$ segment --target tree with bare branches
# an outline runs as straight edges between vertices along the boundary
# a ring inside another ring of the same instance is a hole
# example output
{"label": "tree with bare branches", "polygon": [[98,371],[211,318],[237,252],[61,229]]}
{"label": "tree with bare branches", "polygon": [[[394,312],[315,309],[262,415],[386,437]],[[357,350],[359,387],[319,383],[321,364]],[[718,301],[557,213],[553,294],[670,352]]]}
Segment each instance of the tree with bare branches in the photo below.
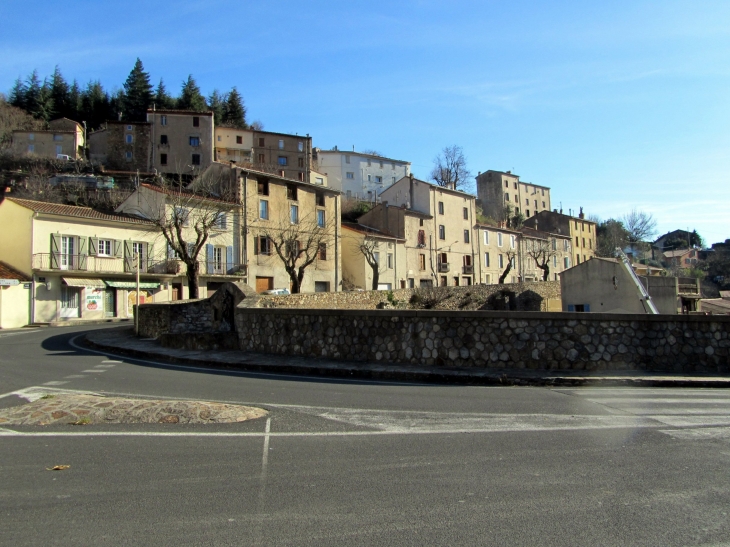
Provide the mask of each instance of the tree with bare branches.
{"label": "tree with bare branches", "polygon": [[282,262],[290,278],[292,293],[300,293],[306,270],[318,259],[326,259],[327,250],[334,243],[334,235],[335,219],[330,218],[326,220],[318,215],[322,211],[315,211],[311,214],[300,218],[297,213],[292,212],[288,215],[283,215],[276,221],[261,225],[257,229],[260,238],[264,238]]}
{"label": "tree with bare branches", "polygon": [[471,184],[471,174],[467,167],[467,162],[462,147],[456,145],[444,147],[442,151],[434,160],[434,167],[431,173],[431,179],[438,185],[444,187],[450,187],[454,189],[462,189]]}
{"label": "tree with bare branches", "polygon": [[505,254],[507,258],[507,264],[504,270],[500,276],[498,280],[499,284],[504,284],[507,277],[514,266],[514,263],[516,255],[516,251],[512,250],[507,250]]}
{"label": "tree with bare branches", "polygon": [[372,279],[371,290],[378,290],[380,268],[379,251],[379,241],[371,236],[365,236],[359,244],[358,249],[365,258],[367,263],[372,271]]}
{"label": "tree with bare branches", "polygon": [[525,238],[526,254],[535,261],[536,266],[543,271],[543,281],[548,281],[550,272],[550,263],[554,257],[559,255],[557,239],[553,237],[548,239],[541,239]]}
{"label": "tree with bare branches", "polygon": [[645,242],[652,239],[656,232],[657,221],[653,217],[653,215],[644,211],[640,211],[635,208],[621,218],[623,225],[628,233],[628,241],[633,253],[637,247],[639,248],[646,247]]}

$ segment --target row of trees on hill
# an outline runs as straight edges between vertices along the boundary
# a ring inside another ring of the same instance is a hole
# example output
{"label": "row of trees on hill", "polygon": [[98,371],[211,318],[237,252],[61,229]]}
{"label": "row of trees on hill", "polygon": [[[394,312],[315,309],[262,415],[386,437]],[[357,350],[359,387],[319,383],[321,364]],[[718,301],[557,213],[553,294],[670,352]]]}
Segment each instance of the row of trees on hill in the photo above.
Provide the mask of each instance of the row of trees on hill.
{"label": "row of trees on hill", "polygon": [[[138,58],[122,87],[111,92],[107,91],[98,80],[88,82],[83,88],[76,80],[69,84],[57,66],[51,76],[41,79],[36,69],[24,79],[18,78],[8,94],[8,104],[23,110],[36,119],[46,122],[54,118],[64,117],[80,122],[85,120],[90,129],[97,128],[106,120],[145,121],[146,111],[154,105],[158,109],[173,109],[202,111],[213,110],[216,125],[244,128],[249,127],[246,118],[247,113],[243,98],[235,86],[230,91],[223,93],[216,89],[206,99],[192,75],[182,82],[179,95],[172,96],[161,78],[155,88],[152,84],[149,73],[145,71],[141,60]],[[253,122],[260,127],[260,122]]]}

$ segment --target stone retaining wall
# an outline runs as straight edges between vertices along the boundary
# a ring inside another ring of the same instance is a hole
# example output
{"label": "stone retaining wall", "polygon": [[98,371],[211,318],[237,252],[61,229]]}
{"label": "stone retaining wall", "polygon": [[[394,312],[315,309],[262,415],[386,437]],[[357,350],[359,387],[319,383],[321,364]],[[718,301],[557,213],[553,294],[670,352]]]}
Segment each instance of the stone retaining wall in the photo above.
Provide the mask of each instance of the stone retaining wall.
{"label": "stone retaining wall", "polygon": [[376,362],[440,366],[582,370],[633,370],[695,372],[727,372],[730,361],[730,318],[702,316],[648,316],[601,314],[505,312],[457,312],[386,310],[380,311],[256,309],[238,308],[236,312],[236,328],[241,349],[256,352]]}

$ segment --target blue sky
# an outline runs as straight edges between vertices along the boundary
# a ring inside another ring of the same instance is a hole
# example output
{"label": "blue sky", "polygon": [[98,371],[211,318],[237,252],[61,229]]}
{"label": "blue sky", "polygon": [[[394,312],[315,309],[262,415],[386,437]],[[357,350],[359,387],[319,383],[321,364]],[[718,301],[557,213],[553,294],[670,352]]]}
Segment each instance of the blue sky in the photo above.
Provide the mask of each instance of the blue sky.
{"label": "blue sky", "polygon": [[191,72],[205,93],[239,87],[252,119],[260,119],[268,130],[313,135],[315,146],[378,150],[388,156],[411,161],[416,176],[427,177],[435,157],[445,145],[462,145],[473,173],[489,169],[513,170],[524,180],[552,187],[553,205],[604,217],[618,217],[636,207],[654,214],[660,233],[678,228],[697,229],[709,243],[730,238],[730,131],[730,1],[513,1],[294,2],[206,1],[118,2],[70,1],[63,4],[42,0],[33,3],[5,0],[0,5],[0,50],[0,90],[8,91],[15,79],[36,69],[48,76],[57,63],[67,79],[100,79],[106,88],[120,87],[139,55],[155,83],[161,76],[174,92]]}

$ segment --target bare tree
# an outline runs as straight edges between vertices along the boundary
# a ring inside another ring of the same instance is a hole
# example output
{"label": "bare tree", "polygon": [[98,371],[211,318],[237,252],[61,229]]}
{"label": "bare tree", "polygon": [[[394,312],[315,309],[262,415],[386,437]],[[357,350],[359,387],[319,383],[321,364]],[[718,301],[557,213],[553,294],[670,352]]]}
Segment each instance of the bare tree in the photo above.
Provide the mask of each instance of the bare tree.
{"label": "bare tree", "polygon": [[371,289],[376,290],[378,289],[379,281],[380,265],[378,247],[379,249],[379,242],[371,236],[365,236],[358,246],[358,249],[365,258],[373,273]]}
{"label": "bare tree", "polygon": [[559,254],[557,241],[556,238],[544,239],[531,239],[526,239],[527,255],[533,259],[537,267],[543,271],[543,281],[548,281],[550,272],[550,261]]}
{"label": "bare tree", "polygon": [[226,214],[237,206],[230,196],[220,196],[221,183],[217,176],[204,173],[194,180],[189,187],[196,190],[185,189],[167,181],[161,181],[161,188],[167,197],[146,215],[157,225],[174,255],[185,264],[190,298],[199,298],[199,285],[200,263],[198,258],[214,227],[224,228],[227,222]]}
{"label": "bare tree", "polygon": [[373,149],[366,149],[361,152],[364,154],[381,157],[385,157],[381,153]]}
{"label": "bare tree", "polygon": [[273,249],[282,262],[290,278],[292,293],[300,293],[306,269],[319,258],[325,259],[329,244],[334,242],[334,219],[330,219],[325,222],[314,213],[302,218],[292,218],[284,214],[279,220],[258,228],[259,237],[263,237]]}
{"label": "bare tree", "polygon": [[471,184],[471,174],[467,167],[467,162],[462,147],[456,145],[443,148],[442,152],[434,159],[434,167],[431,173],[431,177],[434,182],[440,186],[445,187],[450,187],[454,189],[462,189],[466,186]]}
{"label": "bare tree", "polygon": [[506,252],[507,260],[507,264],[504,271],[502,273],[499,278],[499,284],[504,284],[507,277],[510,272],[514,266],[514,261],[517,253],[513,250],[507,250]]}
{"label": "bare tree", "polygon": [[615,256],[616,248],[624,249],[629,243],[629,235],[621,220],[609,219],[597,224],[596,233],[596,254],[601,257],[612,258]]}
{"label": "bare tree", "polygon": [[641,244],[653,238],[656,233],[656,226],[657,222],[650,213],[638,211],[635,207],[631,212],[625,215],[621,220],[628,234],[628,242],[633,252],[636,247],[641,247]]}
{"label": "bare tree", "polygon": [[17,183],[13,193],[14,196],[21,198],[54,203],[64,203],[64,198],[63,194],[58,187],[51,184],[49,171],[41,164],[35,164],[30,167],[29,174],[25,181]]}

